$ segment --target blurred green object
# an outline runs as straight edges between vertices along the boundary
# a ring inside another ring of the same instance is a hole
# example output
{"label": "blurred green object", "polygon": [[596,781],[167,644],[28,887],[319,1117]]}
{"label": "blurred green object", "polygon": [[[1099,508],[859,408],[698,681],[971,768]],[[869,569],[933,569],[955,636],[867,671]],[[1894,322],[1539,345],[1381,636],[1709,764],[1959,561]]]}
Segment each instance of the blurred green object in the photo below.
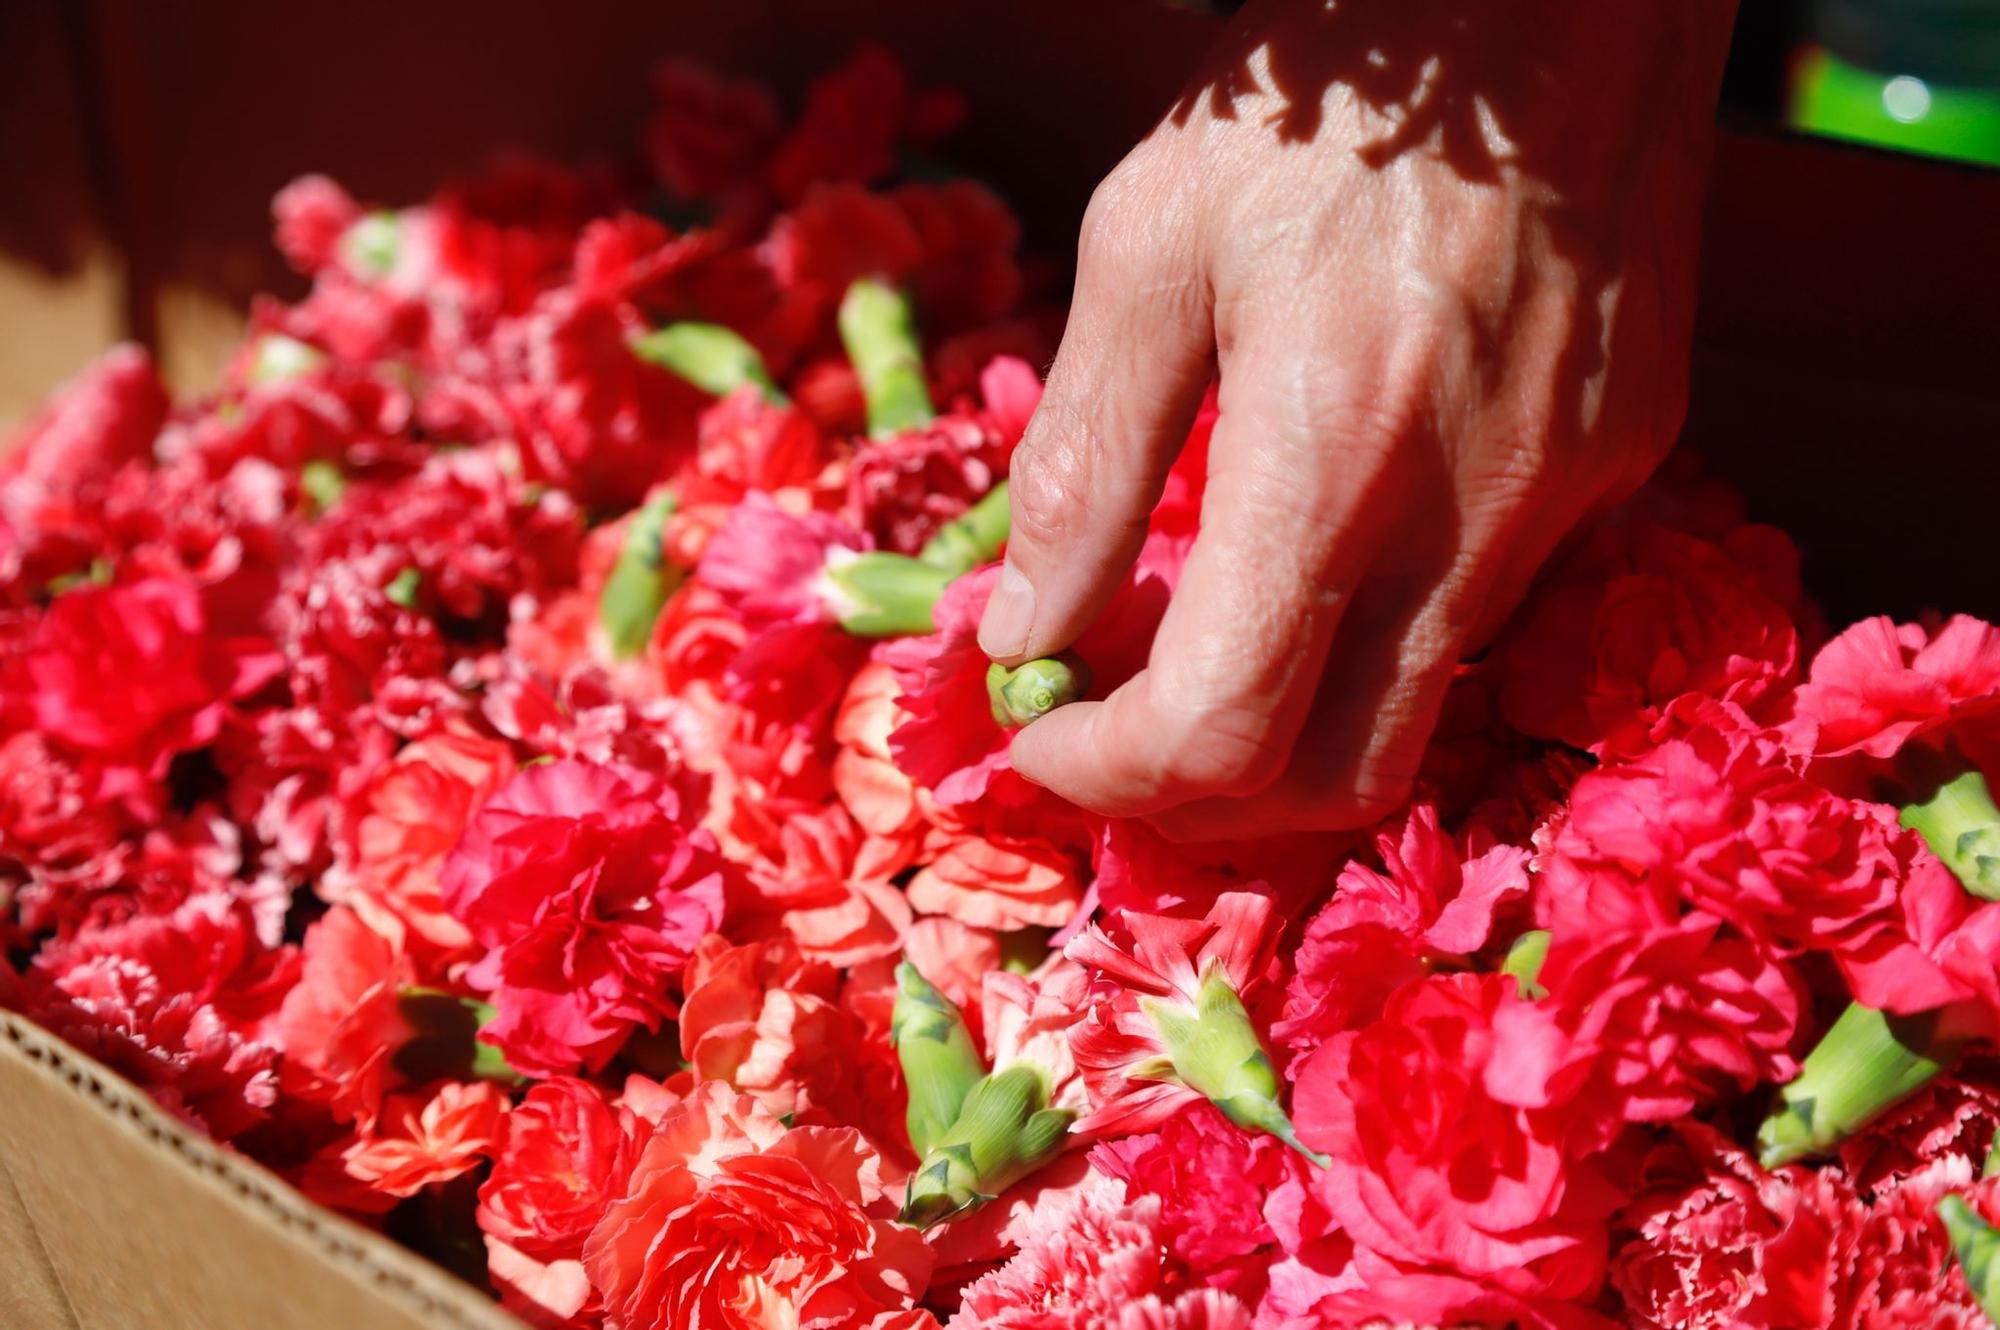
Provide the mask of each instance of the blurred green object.
{"label": "blurred green object", "polygon": [[2000,0],[1819,0],[1810,19],[1811,43],[1800,52],[1791,81],[1789,120],[1794,127],[1828,136],[1921,154],[2000,166]]}

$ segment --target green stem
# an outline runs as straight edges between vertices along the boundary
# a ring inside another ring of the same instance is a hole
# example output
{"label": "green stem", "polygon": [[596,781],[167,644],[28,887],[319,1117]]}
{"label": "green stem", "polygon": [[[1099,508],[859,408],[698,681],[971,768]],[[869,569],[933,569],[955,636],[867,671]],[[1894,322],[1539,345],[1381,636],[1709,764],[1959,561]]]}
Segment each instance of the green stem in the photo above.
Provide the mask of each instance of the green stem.
{"label": "green stem", "polygon": [[1917,831],[1941,861],[1949,867],[1971,894],[1989,900],[2000,900],[2000,813],[1984,775],[1976,770],[1968,770],[1937,786],[1926,799],[1904,805],[1900,817],[1903,826]]}
{"label": "green stem", "polygon": [[788,402],[756,349],[742,337],[723,325],[680,321],[633,340],[633,350],[640,358],[661,366],[704,391],[717,396],[725,396],[747,383],[757,386],[768,404],[781,407]]}
{"label": "green stem", "polygon": [[923,427],[936,417],[924,377],[921,349],[910,304],[902,293],[879,279],[863,278],[850,285],[837,314],[841,339],[858,376],[866,402],[869,435],[880,438]]}
{"label": "green stem", "polygon": [[1010,528],[1009,484],[1003,480],[958,518],[942,527],[924,546],[917,556],[921,561],[959,575],[992,561],[1006,542]]}
{"label": "green stem", "polygon": [[836,617],[844,629],[859,637],[884,637],[928,634],[935,631],[934,605],[951,578],[948,573],[907,556],[884,551],[853,552],[836,551],[824,570]]}
{"label": "green stem", "polygon": [[1884,1112],[1930,1082],[1957,1057],[1961,1041],[1940,1032],[1938,1012],[1898,1017],[1853,1002],[1806,1057],[1799,1076],[1782,1088],[1779,1105],[1757,1132],[1760,1160],[1767,1169],[1826,1154]]}

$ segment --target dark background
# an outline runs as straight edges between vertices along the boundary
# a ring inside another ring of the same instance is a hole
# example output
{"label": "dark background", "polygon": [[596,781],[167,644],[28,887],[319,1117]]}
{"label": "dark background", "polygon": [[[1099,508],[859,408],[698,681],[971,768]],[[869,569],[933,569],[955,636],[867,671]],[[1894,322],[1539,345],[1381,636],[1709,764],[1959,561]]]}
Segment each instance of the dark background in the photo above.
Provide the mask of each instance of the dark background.
{"label": "dark background", "polygon": [[[1021,209],[1031,249],[1064,256],[1091,186],[1158,117],[1214,33],[1216,22],[1145,0],[763,0],[545,4],[522,0],[349,0],[341,5],[213,0],[6,0],[0,17],[0,419],[17,416],[61,374],[119,335],[152,343],[179,389],[198,392],[213,374],[251,292],[300,290],[269,245],[269,197],[301,172],[326,171],[365,201],[405,202],[510,144],[573,160],[630,152],[648,105],[647,69],[669,52],[764,77],[789,98],[865,36],[886,42],[926,81],[963,88],[972,112],[947,152]],[[1808,579],[1837,620],[1865,609],[1912,613],[1930,603],[2000,615],[1989,515],[2000,463],[2000,173],[1787,136],[1776,126],[1798,11],[1775,0],[1744,0],[1708,209],[1690,439],[1750,494],[1757,513],[1792,530],[1809,552]]]}

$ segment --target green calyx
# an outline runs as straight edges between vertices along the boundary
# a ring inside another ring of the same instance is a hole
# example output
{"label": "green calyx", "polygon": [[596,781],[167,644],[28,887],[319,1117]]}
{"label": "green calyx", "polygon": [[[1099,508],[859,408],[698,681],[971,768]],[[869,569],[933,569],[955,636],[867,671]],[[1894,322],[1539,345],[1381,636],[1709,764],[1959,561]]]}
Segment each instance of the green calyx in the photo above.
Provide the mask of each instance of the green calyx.
{"label": "green calyx", "polygon": [[709,394],[724,397],[745,384],[756,385],[766,402],[779,407],[788,402],[757,350],[746,340],[723,325],[682,321],[633,339],[632,348],[640,358],[664,368]]}
{"label": "green calyx", "polygon": [[315,517],[327,511],[339,502],[345,491],[346,481],[344,474],[336,463],[323,459],[315,459],[305,463],[301,469],[299,479],[300,491],[308,506],[309,514]]}
{"label": "green calyx", "polygon": [[1925,799],[1902,806],[1900,817],[1902,825],[1918,832],[1938,858],[1947,865],[1971,894],[1989,900],[2000,900],[2000,812],[1984,775],[1976,770],[1968,770],[1940,784]]}
{"label": "green calyx", "polygon": [[385,210],[372,213],[351,225],[342,236],[338,245],[342,261],[358,276],[368,280],[376,280],[386,276],[395,268],[401,244],[401,220],[397,212]]}
{"label": "green calyx", "polygon": [[952,575],[908,556],[886,551],[831,551],[824,575],[831,606],[838,621],[847,632],[864,637],[884,637],[928,634],[935,631],[933,609]]}
{"label": "green calyx", "polygon": [[281,384],[310,372],[326,362],[325,354],[309,344],[283,334],[269,333],[259,338],[247,374],[250,384],[261,386]]}
{"label": "green calyx", "polygon": [[987,691],[994,721],[1002,727],[1010,729],[1025,726],[1063,705],[1079,700],[1090,688],[1089,670],[1080,659],[1067,652],[1051,657],[1032,660],[1012,669],[997,662],[990,664],[986,678]]}
{"label": "green calyx", "polygon": [[964,513],[938,530],[916,556],[924,563],[961,575],[995,559],[1009,536],[1011,514],[1008,483],[1002,480]]}
{"label": "green calyx", "polygon": [[912,1146],[921,1157],[952,1127],[971,1091],[987,1072],[959,1009],[905,960],[896,967],[897,990],[892,1013],[891,1035],[908,1089],[907,1125]]}
{"label": "green calyx", "polygon": [[1986,1221],[1960,1195],[1950,1194],[1941,1198],[1935,1207],[1950,1237],[1954,1256],[1970,1292],[1989,1321],[2000,1326],[2000,1231]]}
{"label": "green calyx", "polygon": [[1177,1081],[1209,1099],[1226,1117],[1246,1129],[1262,1131],[1282,1141],[1322,1168],[1328,1165],[1327,1158],[1302,1144],[1278,1099],[1279,1079],[1239,996],[1218,966],[1203,975],[1192,1007],[1172,999],[1142,998],[1140,1004],[1166,1047],[1166,1056],[1130,1072],[1135,1078]]}
{"label": "green calyx", "polygon": [[614,659],[627,660],[642,651],[666,602],[684,579],[684,571],[666,560],[664,549],[665,528],[677,507],[674,495],[661,493],[640,507],[625,531],[619,554],[599,596],[598,615]]}
{"label": "green calyx", "polygon": [[411,1031],[411,1038],[395,1050],[391,1060],[396,1070],[413,1083],[443,1078],[488,1080],[511,1085],[523,1079],[495,1047],[477,1039],[478,1031],[495,1017],[495,1009],[486,1003],[433,988],[409,987],[397,993],[398,1011]]}
{"label": "green calyx", "polygon": [[953,1124],[934,1140],[908,1183],[899,1221],[925,1230],[978,1207],[1043,1166],[1060,1152],[1074,1114],[1068,1110],[1049,1107],[1049,1077],[1037,1066],[1017,1062],[982,1078],[968,1093]]}
{"label": "green calyx", "polygon": [[1552,934],[1547,930],[1531,930],[1520,935],[1510,946],[1501,966],[1501,972],[1515,977],[1518,994],[1525,1000],[1537,1000],[1546,995],[1547,989],[1539,983],[1539,975],[1546,960]]}
{"label": "green calyx", "polygon": [[1853,1002],[1803,1061],[1800,1075],[1781,1089],[1779,1103],[1758,1129],[1758,1158],[1765,1168],[1775,1168],[1810,1157],[1826,1155],[1882,1113],[1933,1080],[1958,1055],[1959,1041],[1941,1033],[1936,1013],[1897,1017]]}
{"label": "green calyx", "polygon": [[902,292],[879,279],[863,278],[850,285],[839,308],[837,321],[842,343],[855,369],[866,403],[870,437],[881,438],[926,426],[936,417],[924,376],[921,347],[910,302]]}
{"label": "green calyx", "polygon": [[422,575],[419,569],[405,566],[384,588],[384,594],[391,602],[407,610],[413,610],[417,608],[422,585]]}

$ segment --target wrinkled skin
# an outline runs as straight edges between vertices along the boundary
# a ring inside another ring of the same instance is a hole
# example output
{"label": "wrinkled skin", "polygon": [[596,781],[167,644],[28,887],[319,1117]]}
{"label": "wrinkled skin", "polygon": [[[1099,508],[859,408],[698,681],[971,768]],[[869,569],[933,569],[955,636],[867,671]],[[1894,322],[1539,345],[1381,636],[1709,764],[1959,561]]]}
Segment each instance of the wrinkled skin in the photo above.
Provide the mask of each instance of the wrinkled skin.
{"label": "wrinkled skin", "polygon": [[1012,761],[1029,778],[1106,815],[1149,815],[1167,835],[1191,839],[1367,824],[1404,798],[1456,662],[1484,643],[1567,532],[1642,481],[1668,448],[1683,418],[1701,192],[1733,3],[1720,0],[1668,7],[1456,0],[1266,0],[1245,10],[1182,100],[1097,189],[1083,223],[1074,309],[1041,406],[1013,463],[1013,535],[1000,588],[982,623],[981,645],[1007,663],[1067,647],[1102,608],[1134,559],[1152,506],[1211,377],[1222,385],[1200,536],[1145,670],[1102,702],[1064,707],[1020,734]]}

